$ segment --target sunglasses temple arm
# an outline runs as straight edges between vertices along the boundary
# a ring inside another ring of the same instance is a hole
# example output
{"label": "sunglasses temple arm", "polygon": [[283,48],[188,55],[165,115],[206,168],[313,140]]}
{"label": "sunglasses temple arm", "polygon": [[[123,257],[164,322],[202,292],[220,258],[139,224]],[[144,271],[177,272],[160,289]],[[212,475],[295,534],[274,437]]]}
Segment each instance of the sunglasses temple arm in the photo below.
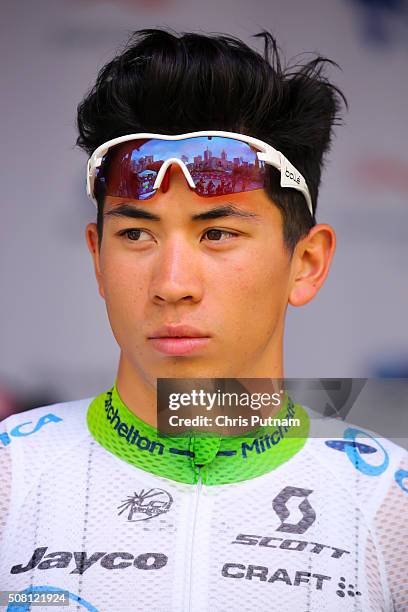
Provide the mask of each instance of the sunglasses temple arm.
{"label": "sunglasses temple arm", "polygon": [[302,193],[306,201],[310,213],[313,218],[313,208],[310,193],[303,175],[292,165],[282,153],[274,150],[267,153],[258,153],[258,159],[275,167],[280,173],[280,185],[283,187],[288,187],[296,189]]}

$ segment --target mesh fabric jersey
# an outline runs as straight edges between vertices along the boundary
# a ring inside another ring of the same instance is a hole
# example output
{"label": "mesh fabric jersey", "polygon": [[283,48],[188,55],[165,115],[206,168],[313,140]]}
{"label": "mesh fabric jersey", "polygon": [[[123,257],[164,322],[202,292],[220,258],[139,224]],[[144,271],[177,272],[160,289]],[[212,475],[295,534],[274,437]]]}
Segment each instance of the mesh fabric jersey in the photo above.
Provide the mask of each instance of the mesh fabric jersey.
{"label": "mesh fabric jersey", "polygon": [[[105,612],[148,611],[153,612],[237,612],[241,610],[315,612],[408,610],[408,519],[408,461],[406,451],[388,440],[336,420],[316,418],[312,410],[286,400],[279,416],[292,415],[300,421],[300,428],[265,428],[254,438],[236,437],[230,438],[160,437],[155,429],[139,419],[123,404],[115,386],[95,398],[52,405],[9,417],[0,424],[0,589],[18,591],[26,595],[65,591],[72,609]],[[9,604],[7,611],[30,609]],[[39,605],[32,609],[45,611],[51,608]]]}

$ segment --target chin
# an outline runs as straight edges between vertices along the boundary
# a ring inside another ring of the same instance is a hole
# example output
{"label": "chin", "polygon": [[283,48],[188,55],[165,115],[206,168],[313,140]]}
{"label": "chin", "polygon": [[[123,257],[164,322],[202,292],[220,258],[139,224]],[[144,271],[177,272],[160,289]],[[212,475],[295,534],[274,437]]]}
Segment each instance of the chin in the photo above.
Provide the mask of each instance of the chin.
{"label": "chin", "polygon": [[166,358],[164,363],[159,366],[161,367],[156,368],[155,377],[158,378],[169,378],[173,377],[184,378],[222,378],[226,376],[225,369],[219,364],[209,363],[208,360],[204,360],[197,357],[196,358],[179,356],[180,357],[170,357]]}

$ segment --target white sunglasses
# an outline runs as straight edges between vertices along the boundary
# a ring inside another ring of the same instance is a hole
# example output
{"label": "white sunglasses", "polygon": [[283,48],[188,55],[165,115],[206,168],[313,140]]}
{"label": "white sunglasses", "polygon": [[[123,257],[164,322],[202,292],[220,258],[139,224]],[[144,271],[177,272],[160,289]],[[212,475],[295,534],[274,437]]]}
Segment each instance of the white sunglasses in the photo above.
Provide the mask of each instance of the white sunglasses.
{"label": "white sunglasses", "polygon": [[220,131],[199,131],[180,135],[167,135],[147,133],[135,133],[111,139],[98,147],[89,158],[87,166],[87,194],[96,206],[98,194],[143,200],[153,197],[162,184],[168,168],[174,163],[179,165],[191,189],[195,189],[198,195],[206,197],[249,191],[265,187],[266,174],[265,164],[271,165],[280,171],[280,186],[299,190],[303,195],[313,218],[313,211],[310,193],[305,180],[301,173],[291,164],[283,154],[268,144],[258,139],[237,133]]}

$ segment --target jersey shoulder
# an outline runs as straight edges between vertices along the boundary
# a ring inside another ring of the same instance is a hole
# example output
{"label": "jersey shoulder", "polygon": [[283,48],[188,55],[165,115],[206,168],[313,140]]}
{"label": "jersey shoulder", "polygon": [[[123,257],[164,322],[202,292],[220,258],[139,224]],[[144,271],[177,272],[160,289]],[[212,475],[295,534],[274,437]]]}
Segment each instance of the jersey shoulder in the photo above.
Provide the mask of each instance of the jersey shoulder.
{"label": "jersey shoulder", "polygon": [[[0,453],[10,454],[22,462],[25,456],[30,456],[30,462],[36,462],[38,457],[43,461],[49,452],[50,456],[63,448],[67,449],[88,433],[86,417],[88,407],[93,397],[74,401],[58,403],[28,410],[24,412],[11,415],[0,423]],[[34,452],[41,448],[41,453]]]}
{"label": "jersey shoulder", "polygon": [[367,510],[374,510],[394,490],[407,496],[408,490],[408,451],[393,441],[367,428],[338,419],[324,417],[307,408],[311,422],[309,443],[311,451],[317,460],[333,478],[337,480],[341,486],[351,493],[354,487],[357,496],[363,504]]}

